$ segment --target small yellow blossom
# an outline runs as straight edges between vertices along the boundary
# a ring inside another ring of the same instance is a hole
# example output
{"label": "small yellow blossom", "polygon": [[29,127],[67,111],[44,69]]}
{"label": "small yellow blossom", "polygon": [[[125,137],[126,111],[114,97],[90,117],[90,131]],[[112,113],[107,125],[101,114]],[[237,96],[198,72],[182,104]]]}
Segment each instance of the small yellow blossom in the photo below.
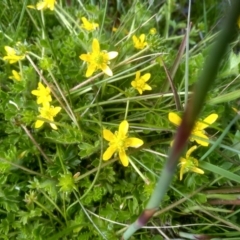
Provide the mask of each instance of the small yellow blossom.
{"label": "small yellow blossom", "polygon": [[[54,117],[60,112],[61,108],[62,107],[57,107],[51,106],[49,102],[43,104],[43,105],[44,106],[39,108],[40,115],[37,117],[39,117],[43,118],[52,122],[54,121]],[[37,120],[35,124],[35,128],[39,128],[44,124],[44,120]],[[50,126],[55,130],[57,130],[57,126],[53,123],[50,123]]]}
{"label": "small yellow blossom", "polygon": [[22,80],[22,78],[20,74],[21,73],[16,72],[18,71],[12,70],[12,76],[8,77],[13,80],[20,81]]}
{"label": "small yellow blossom", "polygon": [[200,174],[204,174],[204,171],[199,168],[198,167],[198,160],[190,156],[193,151],[198,147],[196,146],[192,146],[186,153],[186,158],[180,158],[180,162],[179,165],[181,166],[180,171],[180,180],[182,180],[182,178],[183,174],[190,171]]}
{"label": "small yellow blossom", "polygon": [[137,35],[133,35],[132,39],[134,44],[134,47],[137,49],[143,49],[146,45],[147,47],[147,42],[145,42],[145,34],[141,34],[139,38],[137,37],[135,36]]}
{"label": "small yellow blossom", "polygon": [[87,30],[88,31],[92,31],[98,28],[99,26],[99,24],[93,22],[89,22],[85,17],[82,17],[81,19],[83,23],[81,26],[83,28]]}
{"label": "small yellow blossom", "polygon": [[38,2],[36,6],[37,10],[44,10],[48,8],[52,11],[54,10],[54,7],[56,0],[44,0],[40,2]]}
{"label": "small yellow blossom", "polygon": [[[190,141],[195,141],[199,144],[203,146],[208,146],[209,144],[207,140],[209,139],[207,135],[205,135],[204,129],[208,127],[208,126],[212,124],[217,120],[218,116],[217,114],[212,114],[210,115],[202,121],[197,121],[191,133]],[[178,126],[181,124],[182,120],[176,113],[170,112],[168,115],[168,117],[169,121]]]}
{"label": "small yellow blossom", "polygon": [[103,160],[106,161],[110,159],[115,152],[118,152],[119,156],[120,159],[123,165],[124,166],[128,166],[129,162],[128,158],[125,151],[128,147],[132,147],[137,148],[143,145],[143,141],[141,139],[135,138],[128,138],[128,134],[127,136],[129,126],[128,122],[125,120],[120,123],[118,131],[117,131],[113,134],[110,130],[104,129],[103,132],[103,138],[108,141],[109,141],[109,146],[103,155]]}
{"label": "small yellow blossom", "polygon": [[118,29],[119,28],[113,27],[112,28],[112,32],[116,32]]}
{"label": "small yellow blossom", "polygon": [[39,81],[37,90],[35,90],[31,91],[32,94],[36,96],[37,96],[37,104],[43,104],[48,103],[52,101],[51,94],[50,96],[51,92],[51,91],[49,87],[47,87],[45,88],[43,84],[40,82]]}
{"label": "small yellow blossom", "polygon": [[140,76],[140,71],[137,71],[136,74],[136,76],[135,80],[131,82],[132,87],[133,87],[138,90],[139,94],[141,94],[144,92],[142,91],[148,90],[152,90],[152,88],[147,84],[145,83],[150,79],[151,75],[150,73],[147,73],[142,76]]}
{"label": "small yellow blossom", "polygon": [[88,64],[87,72],[86,73],[86,77],[90,77],[95,71],[99,69],[109,76],[111,76],[113,75],[112,71],[107,64],[111,63],[108,61],[118,56],[118,52],[111,51],[113,52],[101,51],[100,48],[99,42],[98,40],[94,38],[93,40],[92,47],[92,53],[82,54],[79,57],[80,59],[87,62]]}
{"label": "small yellow blossom", "polygon": [[149,32],[151,35],[155,35],[157,32],[156,28],[151,28]]}
{"label": "small yellow blossom", "polygon": [[9,61],[10,64],[12,64],[19,61],[24,59],[25,57],[25,55],[17,55],[17,54],[16,50],[8,46],[5,46],[4,48],[7,53],[7,56],[5,56],[4,55],[3,60]]}

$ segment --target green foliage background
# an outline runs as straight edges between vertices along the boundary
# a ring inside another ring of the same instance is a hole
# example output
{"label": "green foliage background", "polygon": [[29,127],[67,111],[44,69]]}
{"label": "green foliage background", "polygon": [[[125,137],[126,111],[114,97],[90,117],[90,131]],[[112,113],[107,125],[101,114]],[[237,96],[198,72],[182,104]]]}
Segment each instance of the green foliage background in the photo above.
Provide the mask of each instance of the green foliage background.
{"label": "green foliage background", "polygon": [[[176,129],[168,120],[168,112],[176,112],[174,98],[161,61],[171,70],[187,27],[188,2],[183,0],[153,1],[58,1],[54,11],[46,10],[42,12],[27,7],[27,5],[36,5],[35,1],[2,0],[0,4],[0,55],[2,59],[6,54],[4,46],[18,46],[19,51],[28,55],[32,61],[26,59],[19,64],[10,64],[2,60],[0,65],[0,234],[2,239],[119,239],[128,224],[134,221],[145,207],[164,164],[173,135]],[[206,234],[219,237],[240,238],[239,195],[239,124],[237,120],[230,125],[236,114],[231,108],[238,108],[239,88],[239,43],[235,42],[229,50],[229,54],[223,62],[217,80],[204,108],[202,119],[213,113],[218,113],[219,119],[207,132],[213,145],[223,133],[223,141],[214,151],[209,153],[198,165],[205,170],[204,176],[190,172],[185,174],[183,181],[179,181],[179,172],[177,172],[171,187],[162,204],[159,211],[149,224],[152,228],[144,228],[136,233],[132,239],[171,239],[179,237],[186,239],[196,234]],[[185,66],[189,65],[189,95],[213,41],[220,28],[230,1],[192,1],[191,17],[192,27],[189,39],[189,62],[185,63],[185,54],[181,59],[173,81],[180,97],[181,105],[185,105]],[[106,128],[115,131],[126,115],[130,126],[130,136],[141,138],[144,142],[143,148],[129,149],[127,153],[140,171],[149,182],[147,185],[132,166],[124,168],[119,161],[117,155],[109,161],[102,163],[102,155],[108,145],[102,138],[102,129]],[[73,111],[73,115],[63,109],[55,119],[58,131],[52,130],[47,122],[40,130],[33,127],[39,113],[36,98],[30,92],[36,88],[42,75],[55,91],[58,98],[53,98],[54,106],[63,106]],[[114,75],[110,77],[96,73],[90,82],[85,76],[87,66],[79,59],[79,55],[91,51],[92,38],[98,38],[102,49],[119,52],[118,57],[110,62]],[[141,95],[130,86],[137,70],[151,73],[150,85],[153,89]],[[148,48],[141,51],[134,49],[132,39],[133,33],[138,36],[143,33],[147,36]],[[88,32],[80,27],[83,16],[99,24],[99,30]],[[12,70],[22,71],[23,80],[19,82],[8,79]],[[199,147],[193,155],[198,160],[207,152],[208,148]],[[153,35],[149,33],[151,28],[157,28],[157,34]],[[117,27],[117,32],[112,31],[113,26]]]}

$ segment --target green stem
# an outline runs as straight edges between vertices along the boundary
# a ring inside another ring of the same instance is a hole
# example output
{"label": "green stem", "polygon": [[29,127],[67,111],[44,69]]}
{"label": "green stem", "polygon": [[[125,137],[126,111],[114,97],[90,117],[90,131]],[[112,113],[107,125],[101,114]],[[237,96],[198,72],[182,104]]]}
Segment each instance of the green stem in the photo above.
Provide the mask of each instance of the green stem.
{"label": "green stem", "polygon": [[129,107],[129,100],[127,100],[126,104],[126,108],[125,113],[124,120],[127,120],[127,118]]}
{"label": "green stem", "polygon": [[67,221],[66,217],[57,205],[44,191],[41,191],[41,192],[44,196],[47,200],[48,198],[48,200],[57,210],[62,216],[66,222],[67,222]]}
{"label": "green stem", "polygon": [[74,194],[77,199],[78,202],[83,211],[91,223],[97,231],[98,231],[102,238],[107,240],[107,239],[103,234],[96,224],[94,222],[90,216],[89,215],[87,211],[82,204],[77,194],[77,192],[73,191]]}
{"label": "green stem", "polygon": [[149,180],[145,177],[137,167],[132,160],[128,157],[130,163],[135,170],[147,185],[151,184],[150,183]]}
{"label": "green stem", "polygon": [[186,32],[186,54],[185,71],[185,107],[186,107],[188,99],[188,95],[189,79],[189,41],[190,27],[190,23],[191,7],[191,0],[189,0],[188,16]]}
{"label": "green stem", "polygon": [[50,211],[44,206],[40,203],[38,201],[34,201],[34,203],[44,210],[47,214],[57,221],[60,225],[63,225],[63,223]]}

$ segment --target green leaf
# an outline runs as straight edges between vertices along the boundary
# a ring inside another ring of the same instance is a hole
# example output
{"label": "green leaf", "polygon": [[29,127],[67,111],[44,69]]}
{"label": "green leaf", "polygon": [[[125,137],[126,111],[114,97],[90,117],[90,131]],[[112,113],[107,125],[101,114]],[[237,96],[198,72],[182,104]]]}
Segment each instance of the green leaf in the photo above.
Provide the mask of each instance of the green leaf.
{"label": "green leaf", "polygon": [[219,175],[220,175],[220,176],[233,181],[239,183],[240,183],[240,176],[224,169],[210,163],[202,161],[200,165],[200,167],[206,170],[210,171]]}

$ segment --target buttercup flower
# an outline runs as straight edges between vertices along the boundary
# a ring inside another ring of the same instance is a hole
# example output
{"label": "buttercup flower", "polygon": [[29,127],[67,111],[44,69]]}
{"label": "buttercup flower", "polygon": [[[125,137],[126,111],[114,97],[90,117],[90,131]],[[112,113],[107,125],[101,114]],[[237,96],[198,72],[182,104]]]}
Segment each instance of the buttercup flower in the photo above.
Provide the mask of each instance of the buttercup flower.
{"label": "buttercup flower", "polygon": [[12,70],[12,76],[9,77],[10,79],[18,81],[21,81],[22,79],[21,75],[16,71],[14,70]]}
{"label": "buttercup flower", "polygon": [[[206,128],[217,120],[218,116],[217,114],[212,114],[210,115],[202,121],[197,121],[191,133],[190,141],[195,141],[199,144],[203,146],[207,146],[210,144],[206,141],[209,139],[207,135],[205,135],[204,129]],[[178,126],[180,125],[182,120],[176,113],[170,112],[168,115],[168,117],[169,121]],[[201,140],[202,139],[204,140]]]}
{"label": "buttercup flower", "polygon": [[132,87],[133,87],[138,90],[139,94],[141,94],[144,92],[142,91],[148,90],[152,90],[152,88],[147,84],[145,83],[150,79],[151,75],[150,73],[147,73],[142,76],[140,76],[140,71],[137,71],[136,74],[136,76],[135,80],[131,82]]}
{"label": "buttercup flower", "polygon": [[146,45],[147,47],[147,42],[145,42],[145,34],[141,34],[139,38],[137,37],[135,36],[137,35],[133,35],[132,39],[134,44],[134,47],[137,49],[143,49]]}
{"label": "buttercup flower", "polygon": [[116,32],[118,29],[119,28],[113,27],[112,28],[112,32]]}
{"label": "buttercup flower", "polygon": [[[39,108],[40,115],[37,117],[40,117],[53,122],[54,121],[54,117],[60,112],[61,108],[62,107],[58,107],[50,106],[50,103],[48,102],[43,104],[43,105],[44,106]],[[45,120],[37,120],[35,123],[35,128],[39,128],[43,125],[44,121]],[[53,123],[50,123],[50,125],[53,129],[57,130],[57,126]]]}
{"label": "buttercup flower", "polygon": [[83,23],[81,26],[83,28],[87,30],[88,31],[92,31],[98,28],[99,26],[99,24],[92,22],[92,23],[88,21],[85,17],[82,17],[81,19]]}
{"label": "buttercup flower", "polygon": [[182,180],[182,178],[183,174],[190,171],[201,174],[204,174],[204,171],[197,167],[198,165],[198,160],[190,156],[193,151],[197,148],[197,146],[193,146],[188,150],[186,154],[186,158],[180,158],[180,162],[179,165],[181,166],[180,171],[180,180]]}
{"label": "buttercup flower", "polygon": [[129,162],[128,158],[125,151],[128,147],[132,147],[137,148],[143,145],[143,141],[141,139],[135,138],[128,138],[127,134],[128,132],[129,125],[127,121],[125,120],[120,123],[118,131],[117,131],[113,134],[110,130],[104,129],[103,132],[103,138],[108,141],[109,141],[109,146],[103,155],[103,160],[106,161],[110,159],[115,152],[118,152],[119,156],[120,159],[123,165],[124,166],[128,166]]}
{"label": "buttercup flower", "polygon": [[113,75],[112,71],[107,64],[111,63],[108,61],[114,58],[118,55],[118,52],[111,51],[113,52],[100,51],[100,46],[98,40],[94,38],[93,40],[92,47],[92,53],[82,54],[79,57],[80,59],[87,62],[88,64],[87,72],[86,73],[86,77],[90,77],[95,71],[99,69],[109,76],[111,76]]}
{"label": "buttercup flower", "polygon": [[40,82],[39,81],[37,90],[35,90],[31,91],[32,94],[36,96],[37,96],[37,104],[43,104],[48,103],[52,101],[51,94],[50,96],[51,91],[49,87],[47,87],[45,88],[43,84]]}
{"label": "buttercup flower", "polygon": [[54,10],[54,5],[56,1],[57,0],[44,0],[40,2],[38,2],[36,6],[37,10],[44,10],[48,8],[52,11]]}
{"label": "buttercup flower", "polygon": [[155,35],[157,32],[156,28],[151,28],[149,32],[151,35]]}
{"label": "buttercup flower", "polygon": [[7,53],[7,56],[5,56],[4,55],[3,60],[9,61],[10,64],[12,64],[19,61],[24,59],[25,57],[25,55],[17,55],[17,52],[15,51],[16,50],[8,46],[5,46],[4,48]]}

